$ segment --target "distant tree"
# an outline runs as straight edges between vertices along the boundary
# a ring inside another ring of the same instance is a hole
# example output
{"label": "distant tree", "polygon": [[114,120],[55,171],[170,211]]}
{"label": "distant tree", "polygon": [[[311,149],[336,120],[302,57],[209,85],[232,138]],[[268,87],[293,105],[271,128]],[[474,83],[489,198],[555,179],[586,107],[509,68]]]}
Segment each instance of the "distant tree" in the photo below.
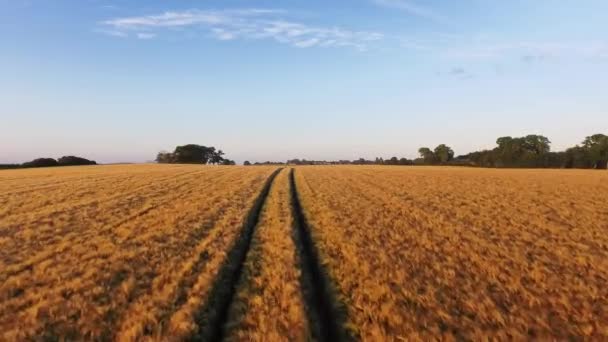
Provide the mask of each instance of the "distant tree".
{"label": "distant tree", "polygon": [[246,161],[242,164],[245,166],[249,166],[252,164],[248,161]]}
{"label": "distant tree", "polygon": [[221,150],[215,151],[215,148],[211,147],[212,151],[210,153],[209,162],[212,164],[223,164],[224,158],[223,159],[224,152]]}
{"label": "distant tree", "polygon": [[472,152],[466,155],[460,156],[457,158],[460,164],[477,166],[486,167],[496,167],[496,152],[493,150],[483,150],[481,151]]}
{"label": "distant tree", "polygon": [[434,153],[430,148],[426,147],[423,147],[418,150],[421,158],[425,164],[434,164],[436,159]]}
{"label": "distant tree", "polygon": [[163,151],[157,154],[156,161],[159,163],[170,163],[193,164],[206,164],[210,163],[215,164],[222,164],[224,160],[223,156],[224,152],[220,150],[216,150],[215,147],[210,147],[193,144],[187,144],[189,145],[177,146],[173,153]]}
{"label": "distant tree", "polygon": [[583,147],[586,149],[588,158],[593,168],[600,169],[606,169],[608,165],[608,136],[601,134],[594,134],[594,135],[586,137],[583,143]]}
{"label": "distant tree", "polygon": [[449,162],[453,159],[454,155],[454,151],[448,146],[444,144],[441,144],[436,147],[433,153],[433,155],[436,161],[442,164],[445,164]]}
{"label": "distant tree", "polygon": [[174,162],[179,163],[193,163],[206,164],[207,162],[205,158],[206,148],[202,146],[192,144],[188,144],[190,145],[177,146],[173,154]]}
{"label": "distant tree", "polygon": [[496,142],[498,146],[493,151],[493,157],[497,167],[545,167],[554,156],[549,156],[550,150],[550,143],[549,139],[541,135],[526,135],[528,136],[515,138],[509,137],[504,137],[498,138]]}
{"label": "distant tree", "polygon": [[501,137],[497,139],[496,143],[498,147],[494,149],[496,160],[497,158],[502,165],[510,165],[514,160],[518,159],[522,152],[523,152],[520,145],[517,140],[509,136]]}
{"label": "distant tree", "polygon": [[529,135],[523,138],[523,144],[526,151],[534,154],[539,155],[544,154],[550,152],[550,143],[549,139],[543,136],[539,135]]}
{"label": "distant tree", "polygon": [[593,166],[589,152],[587,148],[577,145],[577,146],[566,149],[565,156],[563,166],[566,168],[592,168]]}
{"label": "distant tree", "polygon": [[387,159],[386,164],[393,165],[399,165],[399,160],[398,158],[394,156],[395,157],[391,157],[388,161]]}
{"label": "distant tree", "polygon": [[94,165],[98,164],[94,161],[79,157],[75,156],[63,156],[57,160],[58,165],[61,166],[66,166],[85,165]]}
{"label": "distant tree", "polygon": [[51,167],[58,166],[58,162],[55,159],[51,158],[38,158],[29,162],[23,163],[22,166],[25,167]]}
{"label": "distant tree", "polygon": [[221,163],[219,164],[224,165],[236,165],[236,162],[232,160],[226,159],[222,159]]}
{"label": "distant tree", "polygon": [[210,159],[215,151],[215,148],[209,148],[209,147],[192,144],[187,144],[189,145],[177,146],[173,154],[176,163],[189,164],[207,164]]}
{"label": "distant tree", "polygon": [[23,167],[23,165],[21,164],[0,164],[0,169],[18,169]]}
{"label": "distant tree", "polygon": [[412,161],[407,159],[408,158],[400,158],[399,161],[399,165],[413,165],[413,162]]}
{"label": "distant tree", "polygon": [[168,152],[164,151],[162,151],[158,153],[156,158],[156,162],[161,163],[172,163],[175,161],[175,157],[173,153]]}

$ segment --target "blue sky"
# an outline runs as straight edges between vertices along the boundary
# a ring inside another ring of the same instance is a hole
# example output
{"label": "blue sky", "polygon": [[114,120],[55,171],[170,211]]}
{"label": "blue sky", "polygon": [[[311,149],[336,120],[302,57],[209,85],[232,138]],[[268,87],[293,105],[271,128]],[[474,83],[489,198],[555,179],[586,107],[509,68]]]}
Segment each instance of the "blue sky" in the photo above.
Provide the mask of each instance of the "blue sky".
{"label": "blue sky", "polygon": [[415,157],[418,147],[447,143],[459,154],[493,146],[497,136],[540,133],[550,137],[554,151],[573,145],[594,132],[608,133],[608,2],[604,0],[352,0],[344,1],[298,0],[285,1],[227,0],[220,1],[42,0],[0,0],[0,162],[19,162],[42,156],[80,155],[103,162],[144,161],[153,159],[156,153],[187,142],[219,146],[234,160],[283,160],[293,157],[313,159],[348,159],[398,156]]}

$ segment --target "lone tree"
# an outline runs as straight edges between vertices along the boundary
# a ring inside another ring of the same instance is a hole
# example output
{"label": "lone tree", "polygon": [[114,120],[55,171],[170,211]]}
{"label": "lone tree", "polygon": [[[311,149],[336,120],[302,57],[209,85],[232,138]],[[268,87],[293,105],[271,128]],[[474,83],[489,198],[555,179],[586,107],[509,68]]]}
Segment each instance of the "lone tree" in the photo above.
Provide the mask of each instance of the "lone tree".
{"label": "lone tree", "polygon": [[156,159],[157,163],[193,164],[213,164],[232,165],[233,161],[224,158],[224,152],[221,150],[216,150],[216,148],[193,144],[187,144],[189,145],[177,146],[172,153],[163,151],[158,153]]}

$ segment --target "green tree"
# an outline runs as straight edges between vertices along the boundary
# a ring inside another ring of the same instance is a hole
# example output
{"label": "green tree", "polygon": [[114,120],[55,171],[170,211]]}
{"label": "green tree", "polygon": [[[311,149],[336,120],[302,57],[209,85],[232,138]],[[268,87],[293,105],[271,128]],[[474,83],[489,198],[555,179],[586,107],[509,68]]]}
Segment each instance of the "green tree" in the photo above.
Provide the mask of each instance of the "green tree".
{"label": "green tree", "polygon": [[426,147],[421,147],[418,151],[425,164],[432,164],[434,163],[436,158],[435,157],[434,153],[430,148]]}
{"label": "green tree", "polygon": [[177,146],[173,153],[163,152],[158,153],[156,159],[157,163],[172,163],[195,164],[205,164],[209,163],[216,164],[221,164],[224,160],[223,156],[224,152],[220,150],[216,150],[215,147],[210,147],[193,144],[187,144],[189,145]]}
{"label": "green tree", "polygon": [[547,158],[546,154],[550,153],[550,142],[548,138],[540,135],[527,135],[529,136],[513,138],[508,136],[498,138],[496,142],[498,146],[493,150],[496,161],[496,166],[501,167],[515,167],[519,166],[536,167],[544,165]]}
{"label": "green tree", "polygon": [[191,164],[207,164],[211,156],[211,152],[209,148],[202,146],[194,144],[187,144],[189,145],[177,146],[173,154],[176,163]]}
{"label": "green tree", "polygon": [[539,155],[544,154],[550,152],[550,142],[548,138],[540,135],[529,135],[523,138],[523,144],[526,151],[534,154]]}
{"label": "green tree", "polygon": [[38,158],[29,162],[23,163],[22,166],[28,168],[33,167],[31,168],[38,167],[51,167],[58,166],[58,162],[55,159],[51,158]]}
{"label": "green tree", "polygon": [[213,150],[210,155],[210,156],[209,160],[211,164],[219,164],[224,162],[224,157],[223,159],[224,152],[221,150],[215,151],[215,148],[212,148]]}
{"label": "green tree", "polygon": [[158,163],[173,163],[174,161],[174,154],[169,152],[163,151],[162,151],[157,154],[156,161]]}
{"label": "green tree", "polygon": [[590,162],[593,168],[600,169],[606,169],[608,165],[608,136],[601,134],[594,134],[594,135],[586,137],[583,142],[583,146],[587,151]]}
{"label": "green tree", "polygon": [[433,153],[434,157],[435,157],[436,161],[442,164],[445,164],[452,160],[454,156],[454,151],[448,146],[444,144],[441,144],[436,147]]}
{"label": "green tree", "polygon": [[86,159],[81,157],[73,156],[63,156],[57,160],[58,165],[61,166],[65,166],[86,165],[95,165],[98,164],[94,161]]}

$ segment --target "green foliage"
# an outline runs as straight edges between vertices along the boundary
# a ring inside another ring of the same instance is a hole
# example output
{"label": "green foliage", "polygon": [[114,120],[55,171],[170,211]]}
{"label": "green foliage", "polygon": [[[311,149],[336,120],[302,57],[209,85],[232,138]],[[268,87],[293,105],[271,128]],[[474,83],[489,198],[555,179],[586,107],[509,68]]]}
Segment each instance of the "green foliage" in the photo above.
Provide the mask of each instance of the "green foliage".
{"label": "green foliage", "polygon": [[445,164],[449,162],[453,159],[454,155],[454,151],[448,146],[444,144],[440,144],[442,145],[437,146],[434,151],[433,153],[436,161],[442,164]]}
{"label": "green foliage", "polygon": [[227,159],[223,159],[220,164],[223,165],[236,165],[236,162],[232,160]]}
{"label": "green foliage", "polygon": [[430,165],[441,164],[446,164],[453,160],[454,156],[454,151],[448,146],[444,144],[440,144],[433,150],[427,147],[421,147],[418,151],[420,155],[420,160],[417,160],[416,164]]}
{"label": "green foliage", "polygon": [[540,135],[530,135],[518,138],[506,137],[498,138],[496,142],[498,146],[491,150],[473,152],[457,158],[459,165],[467,165],[489,167],[517,167],[540,168],[587,168],[606,169],[608,162],[608,136],[601,134],[596,134],[585,138],[581,146],[576,146],[568,149],[564,152],[551,152],[549,139]]}
{"label": "green foliage", "polygon": [[583,142],[583,148],[585,148],[587,152],[588,159],[593,168],[603,169],[607,168],[608,160],[608,136],[601,134],[596,134],[585,138]]}
{"label": "green foliage", "polygon": [[430,148],[426,147],[421,147],[418,151],[425,164],[434,164],[436,160],[435,154],[434,153]]}
{"label": "green foliage", "polygon": [[51,167],[58,166],[58,164],[56,160],[52,158],[38,158],[29,162],[23,163],[22,166],[26,168],[45,167]]}
{"label": "green foliage", "polygon": [[94,161],[79,157],[75,156],[63,156],[57,160],[58,165],[61,166],[68,166],[87,165],[94,165],[98,164]]}
{"label": "green foliage", "polygon": [[187,144],[189,145],[177,146],[172,153],[163,151],[158,153],[156,159],[157,163],[184,164],[211,164],[234,165],[234,161],[222,158],[225,153],[221,150],[216,150],[216,148],[193,144]]}

